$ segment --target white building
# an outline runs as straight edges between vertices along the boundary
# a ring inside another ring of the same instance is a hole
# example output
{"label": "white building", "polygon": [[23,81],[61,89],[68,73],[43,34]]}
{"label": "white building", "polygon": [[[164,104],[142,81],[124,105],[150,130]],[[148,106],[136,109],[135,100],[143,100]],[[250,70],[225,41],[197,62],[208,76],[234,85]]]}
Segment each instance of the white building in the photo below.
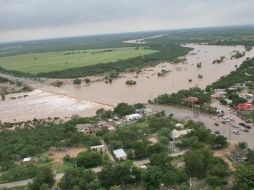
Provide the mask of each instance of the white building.
{"label": "white building", "polygon": [[134,113],[136,114],[126,115],[125,118],[127,122],[137,120],[142,118],[142,115],[140,114]]}
{"label": "white building", "polygon": [[94,146],[90,147],[91,150],[101,153],[105,152],[105,146],[103,145],[96,145],[98,146]]}
{"label": "white building", "polygon": [[182,130],[178,130],[174,129],[171,133],[171,138],[175,140],[178,139],[183,136],[187,134],[191,131],[190,129]]}
{"label": "white building", "polygon": [[177,123],[176,125],[175,123],[175,127],[178,129],[183,129],[184,127],[185,126],[181,123]]}
{"label": "white building", "polygon": [[32,161],[32,157],[28,157],[23,159],[23,163],[31,162]]}
{"label": "white building", "polygon": [[127,155],[123,149],[116,149],[118,150],[114,150],[113,153],[118,160],[126,160],[127,159]]}

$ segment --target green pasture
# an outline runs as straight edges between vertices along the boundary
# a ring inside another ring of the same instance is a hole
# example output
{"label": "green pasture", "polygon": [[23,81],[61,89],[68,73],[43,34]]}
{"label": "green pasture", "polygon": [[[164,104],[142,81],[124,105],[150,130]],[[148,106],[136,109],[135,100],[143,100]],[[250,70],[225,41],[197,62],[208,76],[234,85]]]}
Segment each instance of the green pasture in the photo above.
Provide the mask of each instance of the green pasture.
{"label": "green pasture", "polygon": [[95,49],[84,50],[66,51],[53,52],[43,53],[35,53],[20,55],[4,57],[0,57],[0,67],[9,70],[13,70],[33,74],[69,69],[70,68],[82,67],[91,65],[107,63],[132,58],[157,52],[157,51],[149,49],[145,49],[144,47],[137,48],[133,47],[124,47],[122,48]]}

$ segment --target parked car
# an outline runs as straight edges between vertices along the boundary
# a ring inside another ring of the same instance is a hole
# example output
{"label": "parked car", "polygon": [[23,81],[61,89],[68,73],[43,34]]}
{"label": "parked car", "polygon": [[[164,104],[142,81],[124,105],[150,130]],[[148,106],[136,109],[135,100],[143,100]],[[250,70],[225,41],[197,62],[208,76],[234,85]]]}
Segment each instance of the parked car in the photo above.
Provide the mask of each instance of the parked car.
{"label": "parked car", "polygon": [[251,129],[251,126],[247,125],[246,124],[245,128],[250,129]]}
{"label": "parked car", "polygon": [[230,122],[230,119],[224,119],[225,122]]}
{"label": "parked car", "polygon": [[239,130],[233,130],[233,134],[240,135],[240,134]]}
{"label": "parked car", "polygon": [[221,131],[216,130],[215,133],[216,134],[218,134],[219,136],[220,132]]}
{"label": "parked car", "polygon": [[239,126],[235,125],[233,125],[233,127],[239,129]]}
{"label": "parked car", "polygon": [[220,122],[223,124],[226,124],[226,122],[224,121]]}
{"label": "parked car", "polygon": [[243,131],[245,132],[249,132],[249,130],[245,128]]}
{"label": "parked car", "polygon": [[239,123],[239,125],[245,127],[247,125],[244,123]]}
{"label": "parked car", "polygon": [[215,126],[219,126],[219,124],[218,123],[214,123]]}

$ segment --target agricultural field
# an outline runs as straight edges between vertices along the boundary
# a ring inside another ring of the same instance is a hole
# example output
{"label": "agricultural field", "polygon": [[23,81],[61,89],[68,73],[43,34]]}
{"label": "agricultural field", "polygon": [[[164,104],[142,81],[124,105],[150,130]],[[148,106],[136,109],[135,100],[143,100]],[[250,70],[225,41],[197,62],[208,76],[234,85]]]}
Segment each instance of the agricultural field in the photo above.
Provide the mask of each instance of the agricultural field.
{"label": "agricultural field", "polygon": [[26,73],[34,74],[55,71],[63,70],[73,68],[81,67],[103,63],[115,62],[119,60],[123,60],[140,56],[151,54],[158,51],[147,49],[143,47],[139,48],[131,47],[124,47],[122,48],[95,49],[81,50],[65,51],[42,53],[35,53],[20,55],[4,57],[0,57],[0,66],[7,70],[13,70]]}

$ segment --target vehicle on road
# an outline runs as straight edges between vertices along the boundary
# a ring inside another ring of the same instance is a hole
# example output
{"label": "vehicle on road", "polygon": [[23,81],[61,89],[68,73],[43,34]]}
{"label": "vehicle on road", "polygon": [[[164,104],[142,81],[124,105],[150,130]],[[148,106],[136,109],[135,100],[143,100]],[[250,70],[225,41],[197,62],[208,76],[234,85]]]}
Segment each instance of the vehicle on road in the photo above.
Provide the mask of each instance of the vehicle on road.
{"label": "vehicle on road", "polygon": [[239,123],[239,125],[245,127],[247,125],[244,123]]}
{"label": "vehicle on road", "polygon": [[230,119],[224,119],[224,122],[230,122]]}
{"label": "vehicle on road", "polygon": [[249,130],[245,128],[243,131],[245,132],[249,132]]}
{"label": "vehicle on road", "polygon": [[251,126],[248,125],[244,126],[248,129],[251,129]]}
{"label": "vehicle on road", "polygon": [[239,130],[233,130],[233,134],[237,135],[241,135],[240,134]]}
{"label": "vehicle on road", "polygon": [[219,126],[219,124],[218,123],[214,123],[215,126]]}
{"label": "vehicle on road", "polygon": [[236,125],[233,125],[233,127],[239,129],[240,127]]}
{"label": "vehicle on road", "polygon": [[245,127],[239,127],[239,131],[240,130],[244,131],[245,129]]}

